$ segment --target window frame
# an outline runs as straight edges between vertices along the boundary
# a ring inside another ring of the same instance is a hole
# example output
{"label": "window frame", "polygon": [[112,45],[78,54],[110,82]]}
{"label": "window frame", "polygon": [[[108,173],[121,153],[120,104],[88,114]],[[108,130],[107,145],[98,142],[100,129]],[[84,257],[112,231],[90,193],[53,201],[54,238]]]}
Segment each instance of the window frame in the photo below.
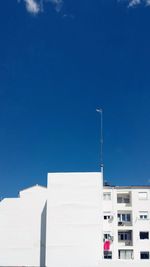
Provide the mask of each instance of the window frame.
{"label": "window frame", "polygon": [[[104,220],[106,220],[106,221],[111,219],[111,215],[106,215],[108,214],[104,215],[103,216]],[[105,217],[106,217],[106,218],[105,219]]]}
{"label": "window frame", "polygon": [[[139,234],[140,240],[149,240],[149,231],[140,231]],[[141,235],[145,233],[146,235],[147,233],[147,237],[143,238],[141,238]]]}
{"label": "window frame", "polygon": [[[144,191],[142,192],[138,192],[138,199],[141,200],[148,200],[148,192]],[[142,197],[142,193],[144,195],[145,193],[146,197]]]}
{"label": "window frame", "polygon": [[148,211],[139,211],[139,219],[142,220],[148,220],[149,219],[149,215]]}
{"label": "window frame", "polygon": [[[131,222],[131,213],[119,213],[117,214],[118,222]],[[128,219],[129,219],[129,220],[128,221]]]}
{"label": "window frame", "polygon": [[[118,259],[122,259],[127,260],[133,259],[133,250],[128,249],[130,250],[126,249],[119,249],[118,252]],[[119,256],[121,256],[121,252],[122,254],[124,251],[124,256],[126,257],[123,258]],[[129,258],[127,257],[127,253],[129,253],[130,251],[130,256],[132,257]]]}
{"label": "window frame", "polygon": [[[150,252],[148,251],[140,251],[140,259],[143,260],[149,260],[150,258]],[[142,257],[144,258],[141,257],[143,253],[144,255],[144,253],[148,255],[147,259],[146,257]]]}
{"label": "window frame", "polygon": [[[103,192],[103,200],[106,201],[110,201],[111,199],[111,192]],[[109,196],[109,197],[108,198],[108,196]]]}
{"label": "window frame", "polygon": [[118,242],[131,241],[132,241],[132,232],[118,231]]}
{"label": "window frame", "polygon": [[131,198],[130,199],[130,194],[126,193],[127,194],[117,194],[117,204],[130,204]]}
{"label": "window frame", "polygon": [[[103,258],[106,259],[112,259],[112,251],[104,251],[103,254]],[[111,254],[110,255],[110,256],[107,255]]]}

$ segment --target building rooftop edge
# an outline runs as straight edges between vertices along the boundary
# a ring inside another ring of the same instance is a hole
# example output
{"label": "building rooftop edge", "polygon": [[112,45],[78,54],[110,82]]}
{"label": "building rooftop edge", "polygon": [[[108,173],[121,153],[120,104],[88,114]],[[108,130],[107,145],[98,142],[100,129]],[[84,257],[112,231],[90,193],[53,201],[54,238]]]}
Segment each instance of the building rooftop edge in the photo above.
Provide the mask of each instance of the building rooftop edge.
{"label": "building rooftop edge", "polygon": [[146,190],[146,188],[150,189],[150,185],[138,185],[124,186],[113,186],[107,185],[109,186],[103,186],[104,190],[105,189],[111,188],[110,189],[112,188],[117,189],[141,189],[139,188],[143,189],[145,188]]}

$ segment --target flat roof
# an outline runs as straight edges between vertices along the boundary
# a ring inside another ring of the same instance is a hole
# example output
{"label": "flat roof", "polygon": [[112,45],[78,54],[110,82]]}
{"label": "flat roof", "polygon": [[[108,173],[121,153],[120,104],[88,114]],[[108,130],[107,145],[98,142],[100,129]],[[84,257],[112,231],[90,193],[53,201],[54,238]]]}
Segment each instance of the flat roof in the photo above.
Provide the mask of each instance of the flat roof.
{"label": "flat roof", "polygon": [[138,185],[124,186],[113,186],[109,185],[107,186],[103,186],[104,189],[108,189],[108,188],[112,189],[110,188],[119,189],[150,189],[150,185]]}

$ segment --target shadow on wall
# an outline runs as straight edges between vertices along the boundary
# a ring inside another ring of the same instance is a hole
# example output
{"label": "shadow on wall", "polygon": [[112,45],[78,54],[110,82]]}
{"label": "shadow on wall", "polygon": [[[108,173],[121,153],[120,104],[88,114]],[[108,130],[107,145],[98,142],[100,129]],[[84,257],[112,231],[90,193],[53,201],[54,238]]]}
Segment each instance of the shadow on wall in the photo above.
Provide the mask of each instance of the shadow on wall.
{"label": "shadow on wall", "polygon": [[47,206],[47,202],[46,202],[41,215],[41,226],[40,241],[40,267],[45,267],[46,265],[45,266],[46,262],[46,220]]}

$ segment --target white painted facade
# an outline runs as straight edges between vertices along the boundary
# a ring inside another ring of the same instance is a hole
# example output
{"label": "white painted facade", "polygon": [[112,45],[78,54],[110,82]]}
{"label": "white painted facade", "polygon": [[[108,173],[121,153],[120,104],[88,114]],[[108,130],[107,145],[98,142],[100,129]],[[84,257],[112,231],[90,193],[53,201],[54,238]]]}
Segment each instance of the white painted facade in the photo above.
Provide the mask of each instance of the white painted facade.
{"label": "white painted facade", "polygon": [[[21,191],[18,198],[10,198],[3,199],[0,203],[0,266],[14,266],[19,267],[23,266],[42,267],[129,267],[148,267],[150,263],[150,187],[114,187],[108,186],[102,187],[102,182],[103,178],[101,173],[50,173],[48,176],[48,187],[42,187],[37,185]],[[109,251],[104,251],[104,242],[109,241]],[[149,259],[141,259],[141,257],[148,257],[149,254]]]}
{"label": "white painted facade", "polygon": [[102,222],[100,218],[102,217],[102,177],[101,173],[57,173],[57,174],[48,174],[48,191],[47,214],[47,231],[46,254],[46,266],[51,267],[98,267],[100,260],[102,257],[102,231],[101,233],[102,226]]}
{"label": "white painted facade", "polygon": [[0,203],[0,266],[44,266],[45,259],[44,258],[44,254],[45,248],[43,247],[45,243],[45,220],[46,212],[45,208],[47,197],[47,189],[43,187],[39,186],[35,186],[22,191],[21,191],[18,198],[7,198],[3,199]]}
{"label": "white painted facade", "polygon": [[[110,255],[112,252],[112,260],[118,260],[116,261],[124,260],[141,261],[141,263],[146,261],[146,259],[141,259],[144,257],[149,257],[149,263],[150,261],[150,187],[114,187],[108,187],[103,188],[103,234],[104,240],[107,240],[107,234],[109,234],[108,238],[110,238]],[[107,257],[107,255],[104,256]]]}

